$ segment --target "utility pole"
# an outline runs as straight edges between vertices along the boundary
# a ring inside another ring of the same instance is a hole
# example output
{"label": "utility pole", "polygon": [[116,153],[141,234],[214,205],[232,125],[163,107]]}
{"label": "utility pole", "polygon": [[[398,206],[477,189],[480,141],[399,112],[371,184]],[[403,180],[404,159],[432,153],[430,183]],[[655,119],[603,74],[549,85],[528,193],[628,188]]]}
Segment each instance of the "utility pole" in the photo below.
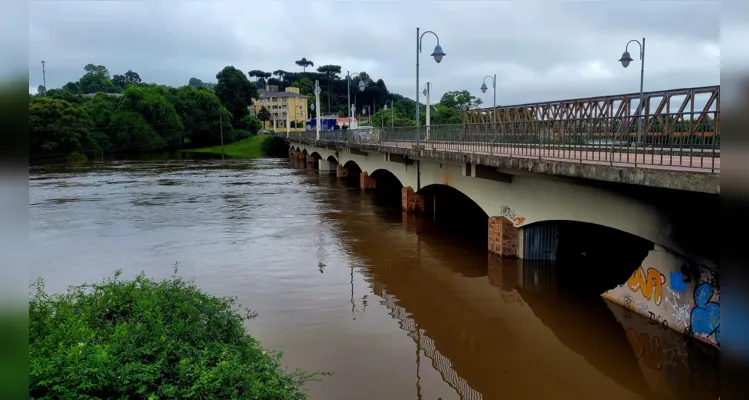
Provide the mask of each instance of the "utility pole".
{"label": "utility pole", "polygon": [[43,71],[43,80],[44,92],[43,96],[46,97],[46,89],[47,91],[46,82],[46,76],[45,63],[47,63],[43,60],[40,62],[42,63]]}
{"label": "utility pole", "polygon": [[223,127],[222,116],[219,110],[220,124],[220,130],[221,150],[221,154],[222,162],[224,159],[224,146]]}

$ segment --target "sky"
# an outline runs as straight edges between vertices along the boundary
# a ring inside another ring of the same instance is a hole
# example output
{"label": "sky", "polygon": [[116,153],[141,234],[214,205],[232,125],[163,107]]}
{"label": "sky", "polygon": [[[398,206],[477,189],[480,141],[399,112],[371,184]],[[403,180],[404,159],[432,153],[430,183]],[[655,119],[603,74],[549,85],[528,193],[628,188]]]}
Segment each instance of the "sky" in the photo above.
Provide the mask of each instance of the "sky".
{"label": "sky", "polygon": [[246,72],[252,69],[302,71],[293,61],[305,57],[319,66],[332,63],[352,72],[366,71],[375,79],[383,78],[390,91],[412,98],[416,95],[416,27],[435,32],[446,55],[439,65],[429,56],[437,42],[432,34],[423,35],[419,94],[428,80],[432,84],[432,99],[438,99],[447,91],[468,90],[490,107],[492,103],[491,78],[486,81],[490,89],[483,95],[479,89],[486,75],[497,75],[497,105],[507,105],[639,92],[640,75],[639,45],[631,42],[629,50],[635,60],[626,70],[618,61],[629,40],[646,38],[644,91],[715,85],[720,84],[720,1],[530,1],[401,1],[237,1],[101,1],[31,1],[29,5],[29,86],[32,93],[42,82],[41,60],[46,61],[47,87],[54,88],[79,79],[87,63],[106,65],[111,74],[121,74],[132,68],[144,81],[175,86],[185,85],[191,77],[214,82],[216,73],[228,64]]}

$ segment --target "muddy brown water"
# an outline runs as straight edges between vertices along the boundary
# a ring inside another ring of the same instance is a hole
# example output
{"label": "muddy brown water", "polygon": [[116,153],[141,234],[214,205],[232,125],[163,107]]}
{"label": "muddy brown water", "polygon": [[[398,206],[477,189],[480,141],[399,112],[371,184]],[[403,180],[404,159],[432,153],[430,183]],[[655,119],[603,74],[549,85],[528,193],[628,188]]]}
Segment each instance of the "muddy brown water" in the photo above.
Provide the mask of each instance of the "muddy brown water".
{"label": "muddy brown water", "polygon": [[147,162],[115,162],[74,169],[42,167],[33,168],[29,182],[32,277],[44,276],[49,290],[61,291],[68,285],[103,279],[119,268],[127,278],[141,271],[158,278],[169,277],[176,262],[182,276],[190,277],[211,294],[238,297],[241,304],[257,311],[259,316],[246,325],[264,346],[284,352],[283,364],[290,369],[333,371],[334,375],[307,387],[312,399],[670,399],[714,399],[718,397],[717,354],[599,298],[579,298],[559,287],[556,278],[564,266],[504,260],[488,255],[483,244],[436,227],[424,218],[402,215],[398,207],[384,206],[380,198],[327,175],[294,167],[281,158],[244,161],[187,160]]}

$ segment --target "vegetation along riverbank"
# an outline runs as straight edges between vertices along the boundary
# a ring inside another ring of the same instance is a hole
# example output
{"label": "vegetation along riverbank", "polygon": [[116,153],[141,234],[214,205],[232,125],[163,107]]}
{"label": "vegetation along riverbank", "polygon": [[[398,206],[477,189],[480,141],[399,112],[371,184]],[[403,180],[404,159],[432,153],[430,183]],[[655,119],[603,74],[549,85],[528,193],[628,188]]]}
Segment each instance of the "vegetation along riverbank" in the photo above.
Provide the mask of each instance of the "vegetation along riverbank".
{"label": "vegetation along riverbank", "polygon": [[280,157],[287,156],[286,148],[284,144],[283,139],[268,135],[253,135],[253,136],[223,146],[223,151],[221,145],[201,148],[182,150],[182,152],[191,153],[209,154],[219,156],[223,153],[227,158],[250,159],[271,156],[276,156]]}
{"label": "vegetation along riverbank", "polygon": [[119,271],[101,282],[72,287],[65,293],[52,295],[45,292],[43,281],[39,280],[32,287],[29,304],[29,399],[71,398],[101,398],[108,399],[134,397],[153,399],[193,398],[214,399],[306,399],[306,394],[302,390],[303,383],[322,378],[326,373],[287,372],[281,367],[278,354],[265,349],[245,331],[244,322],[256,315],[250,310],[240,311],[232,298],[214,297],[202,291],[193,283],[178,277],[176,273],[169,279],[157,281],[140,274],[131,281],[121,280]]}

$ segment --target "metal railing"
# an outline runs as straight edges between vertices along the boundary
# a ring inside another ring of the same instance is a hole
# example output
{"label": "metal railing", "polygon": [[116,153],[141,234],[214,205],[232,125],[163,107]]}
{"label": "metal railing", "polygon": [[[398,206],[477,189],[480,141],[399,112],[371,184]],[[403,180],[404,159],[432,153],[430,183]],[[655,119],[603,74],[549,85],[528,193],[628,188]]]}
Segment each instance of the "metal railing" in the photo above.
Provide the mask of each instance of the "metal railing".
{"label": "metal railing", "polygon": [[[625,166],[658,167],[674,169],[700,169],[715,172],[720,170],[720,130],[718,112],[696,112],[692,115],[683,112],[676,114],[645,115],[640,120],[629,117],[607,117],[584,119],[539,120],[527,121],[447,125],[435,125],[428,127],[387,127],[363,130],[340,130],[320,132],[320,141],[354,144],[365,143],[388,147],[413,147],[417,145],[426,150],[442,151],[587,163]],[[316,140],[315,132],[292,132],[288,138],[295,139]]]}

